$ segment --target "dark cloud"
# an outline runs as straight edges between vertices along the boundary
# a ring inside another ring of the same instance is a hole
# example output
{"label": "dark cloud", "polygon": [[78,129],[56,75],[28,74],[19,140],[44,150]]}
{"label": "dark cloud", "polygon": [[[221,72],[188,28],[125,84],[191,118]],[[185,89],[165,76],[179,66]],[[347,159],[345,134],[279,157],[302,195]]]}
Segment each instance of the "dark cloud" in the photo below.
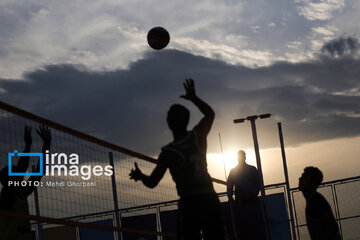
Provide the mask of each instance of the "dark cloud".
{"label": "dark cloud", "polygon": [[321,48],[321,52],[324,54],[329,55],[333,57],[339,57],[348,56],[348,55],[352,56],[358,52],[360,45],[358,39],[354,37],[339,37],[339,38],[332,40],[327,43]]}
{"label": "dark cloud", "polygon": [[[261,113],[273,113],[274,117],[260,124],[261,147],[278,146],[276,135],[276,121],[281,120],[285,127],[287,145],[343,137],[360,135],[360,89],[358,77],[360,72],[359,61],[355,58],[320,58],[316,61],[296,64],[281,62],[265,67],[253,69],[242,66],[234,66],[218,61],[174,50],[164,50],[159,52],[148,52],[143,58],[131,64],[129,69],[106,72],[92,72],[82,66],[66,65],[51,65],[24,75],[27,81],[1,80],[0,85],[6,92],[0,95],[1,100],[90,134],[106,139],[128,148],[149,154],[157,153],[162,146],[172,139],[166,124],[166,112],[169,106],[175,102],[188,106],[193,114],[191,124],[196,123],[200,116],[197,110],[189,103],[177,97],[183,93],[182,84],[185,77],[193,77],[196,81],[198,94],[213,106],[217,114],[212,133],[209,137],[209,149],[214,151],[218,149],[217,133],[221,131],[228,141],[238,141],[237,135],[242,134],[241,129],[237,130],[232,122],[233,118]],[[247,135],[241,144],[245,147],[252,145],[251,135]]]}

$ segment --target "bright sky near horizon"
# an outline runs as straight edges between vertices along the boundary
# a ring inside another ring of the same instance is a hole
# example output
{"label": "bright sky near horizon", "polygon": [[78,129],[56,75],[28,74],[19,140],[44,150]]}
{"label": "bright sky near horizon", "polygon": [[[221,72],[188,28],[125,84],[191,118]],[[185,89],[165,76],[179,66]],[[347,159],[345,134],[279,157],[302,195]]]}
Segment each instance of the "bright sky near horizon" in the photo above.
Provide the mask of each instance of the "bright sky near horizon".
{"label": "bright sky near horizon", "polygon": [[[255,162],[249,123],[234,125],[232,119],[256,114],[273,113],[273,118],[258,120],[257,125],[266,183],[281,181],[282,169],[276,122],[282,121],[292,186],[295,186],[302,169],[308,165],[315,165],[324,170],[325,180],[329,180],[357,175],[359,170],[360,116],[360,47],[359,42],[360,0],[281,0],[277,1],[257,0],[164,1],[126,0],[87,1],[83,0],[45,1],[34,0],[22,1],[0,0],[0,100],[85,132],[134,150],[150,155],[158,154],[161,146],[172,140],[165,121],[167,108],[175,101],[185,105],[192,111],[191,126],[201,117],[192,105],[177,98],[183,93],[182,82],[187,76],[196,79],[197,93],[213,107],[217,115],[212,131],[208,137],[209,167],[212,174],[223,178],[222,171],[215,172],[217,162],[222,161],[218,139],[218,132],[222,135],[227,167],[234,166],[234,154],[239,148],[247,149],[250,164]],[[149,48],[146,41],[147,31],[155,26],[163,26],[169,31],[171,38],[169,46],[165,50],[155,51]]]}

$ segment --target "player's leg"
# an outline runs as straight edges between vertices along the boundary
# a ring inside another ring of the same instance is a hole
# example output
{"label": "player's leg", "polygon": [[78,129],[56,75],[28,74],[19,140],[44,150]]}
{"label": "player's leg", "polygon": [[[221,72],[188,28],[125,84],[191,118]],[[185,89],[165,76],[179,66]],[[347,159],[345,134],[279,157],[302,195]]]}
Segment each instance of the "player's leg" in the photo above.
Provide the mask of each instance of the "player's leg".
{"label": "player's leg", "polygon": [[216,194],[213,194],[208,196],[208,198],[204,200],[203,217],[203,223],[202,228],[204,236],[206,240],[224,240],[225,238],[225,233],[223,219],[220,202]]}
{"label": "player's leg", "polygon": [[181,233],[179,239],[183,240],[200,240],[200,232],[201,228],[200,223],[199,212],[196,206],[196,199],[189,198],[184,200],[184,199],[180,200],[179,205],[181,217]]}
{"label": "player's leg", "polygon": [[183,218],[183,228],[182,235],[184,240],[200,240],[200,232],[201,228],[199,222],[194,220],[193,218],[185,218],[187,217]]}

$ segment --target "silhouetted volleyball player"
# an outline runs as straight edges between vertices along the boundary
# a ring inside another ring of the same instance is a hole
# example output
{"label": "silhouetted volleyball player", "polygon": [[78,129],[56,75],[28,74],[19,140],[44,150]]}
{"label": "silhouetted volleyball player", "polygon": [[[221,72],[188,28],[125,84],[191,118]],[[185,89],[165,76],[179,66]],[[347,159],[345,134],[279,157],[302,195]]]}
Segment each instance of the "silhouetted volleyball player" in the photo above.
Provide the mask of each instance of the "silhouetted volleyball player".
{"label": "silhouetted volleyball player", "polygon": [[[11,182],[19,181],[20,182],[24,180],[24,176],[8,176],[8,167],[4,167],[0,172],[0,181],[3,186],[0,197],[0,209],[3,210],[25,215],[29,214],[27,198],[36,188],[33,184],[34,181],[39,181],[42,176],[32,176],[27,180],[28,184],[25,186],[14,186]],[[5,217],[0,215],[0,240],[31,240],[31,230],[30,221],[24,219],[12,217]],[[50,130],[45,126],[39,126],[37,132],[43,141],[43,153],[50,149],[51,137]],[[12,165],[12,172],[26,172],[29,165],[29,156],[25,157],[21,157],[18,161],[17,165]],[[24,134],[25,148],[23,152],[30,152],[32,143],[31,128],[26,125]],[[39,160],[34,170],[39,173],[40,167]]]}
{"label": "silhouetted volleyball player", "polygon": [[306,167],[302,175],[299,179],[299,189],[303,194],[306,200],[306,205],[305,212],[307,225],[310,236],[312,240],[340,240],[341,238],[338,226],[335,219],[330,206],[326,199],[318,192],[316,191],[323,179],[323,174],[318,168],[314,167]]}
{"label": "silhouetted volleyball player", "polygon": [[[266,239],[265,228],[265,224],[262,212],[261,205],[258,195],[261,187],[260,175],[256,167],[246,164],[246,155],[245,151],[241,150],[238,153],[238,165],[230,171],[227,183],[227,193],[230,203],[235,211],[234,210],[235,224],[236,224],[235,229],[237,232],[237,236],[242,240],[259,240]],[[235,201],[233,197],[234,187],[235,189]]]}
{"label": "silhouetted volleyball player", "polygon": [[194,103],[204,115],[198,124],[190,131],[187,130],[190,114],[189,110],[181,105],[175,104],[170,107],[167,116],[167,123],[173,135],[173,142],[163,147],[158,159],[157,165],[150,176],[144,175],[135,162],[135,169],[131,170],[130,179],[141,180],[146,187],[153,188],[159,183],[168,168],[176,184],[177,192],[180,197],[179,206],[183,221],[183,227],[181,239],[193,240],[200,239],[200,231],[202,231],[206,240],[212,239],[216,240],[220,240],[224,239],[224,231],[219,199],[213,187],[212,180],[207,170],[206,153],[207,143],[206,139],[212,125],[215,115],[211,107],[196,95],[194,83],[193,79],[186,79],[184,85],[186,94],[181,97]]}

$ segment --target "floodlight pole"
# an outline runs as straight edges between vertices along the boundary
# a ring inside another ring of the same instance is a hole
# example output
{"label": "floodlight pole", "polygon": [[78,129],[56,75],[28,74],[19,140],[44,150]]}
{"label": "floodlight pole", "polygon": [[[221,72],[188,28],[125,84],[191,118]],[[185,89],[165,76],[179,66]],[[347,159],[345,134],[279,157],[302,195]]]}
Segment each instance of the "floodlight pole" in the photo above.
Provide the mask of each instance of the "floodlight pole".
{"label": "floodlight pole", "polygon": [[255,121],[257,118],[257,116],[251,116],[246,118],[251,122],[251,124],[253,140],[255,153],[256,157],[257,167],[260,175],[261,185],[261,195],[263,196],[267,195],[265,193],[263,177],[262,170],[261,161],[260,157],[258,140],[257,136],[257,132],[256,128]]}
{"label": "floodlight pole", "polygon": [[272,115],[270,114],[261,114],[263,115],[258,115],[248,116],[245,118],[235,119],[234,122],[235,124],[244,122],[246,120],[250,121],[252,130],[253,140],[255,153],[256,157],[257,167],[259,173],[261,186],[260,193],[261,191],[261,203],[265,220],[265,227],[267,238],[269,240],[271,239],[269,224],[267,210],[265,200],[266,193],[265,192],[261,162],[257,134],[255,121],[259,118],[261,119],[268,118]]}

